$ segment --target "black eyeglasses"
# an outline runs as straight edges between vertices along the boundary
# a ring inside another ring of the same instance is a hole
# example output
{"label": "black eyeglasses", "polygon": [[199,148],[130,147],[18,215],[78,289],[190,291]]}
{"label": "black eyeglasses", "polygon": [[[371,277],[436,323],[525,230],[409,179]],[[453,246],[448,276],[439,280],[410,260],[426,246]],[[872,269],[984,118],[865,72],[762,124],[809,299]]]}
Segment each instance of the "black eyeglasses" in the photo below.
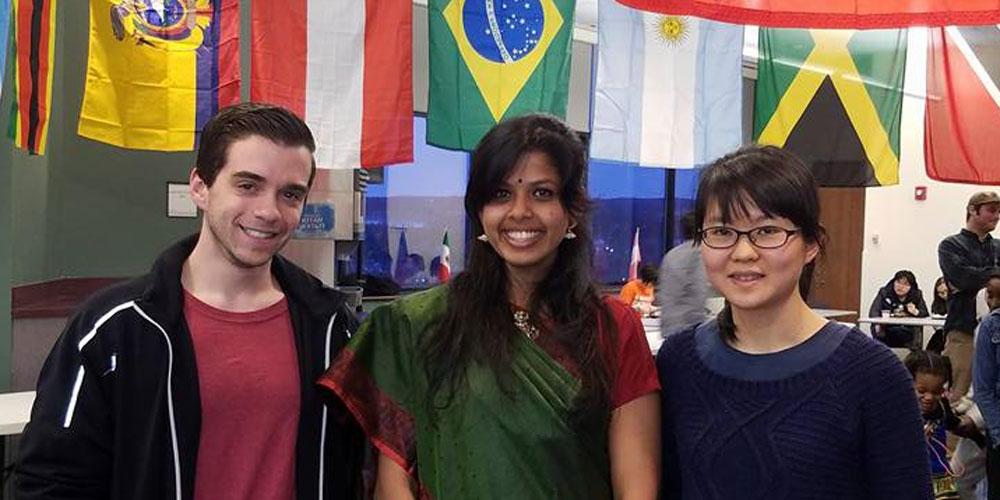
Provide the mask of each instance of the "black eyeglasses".
{"label": "black eyeglasses", "polygon": [[736,245],[740,237],[745,235],[751,244],[761,249],[772,249],[784,246],[793,234],[800,232],[800,229],[787,229],[775,226],[762,226],[745,231],[741,231],[725,226],[712,226],[714,227],[703,228],[700,232],[702,244],[714,249],[727,249]]}

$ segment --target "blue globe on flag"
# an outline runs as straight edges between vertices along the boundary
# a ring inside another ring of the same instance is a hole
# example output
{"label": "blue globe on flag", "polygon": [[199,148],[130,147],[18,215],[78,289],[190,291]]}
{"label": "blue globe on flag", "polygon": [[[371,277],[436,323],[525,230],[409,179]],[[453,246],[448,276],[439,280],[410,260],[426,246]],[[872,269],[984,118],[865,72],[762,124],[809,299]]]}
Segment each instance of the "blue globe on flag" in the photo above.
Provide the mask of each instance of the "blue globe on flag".
{"label": "blue globe on flag", "polygon": [[538,45],[543,32],[544,16],[540,0],[465,0],[462,16],[464,29],[474,50],[483,57],[496,63],[509,63],[519,60],[531,53]]}

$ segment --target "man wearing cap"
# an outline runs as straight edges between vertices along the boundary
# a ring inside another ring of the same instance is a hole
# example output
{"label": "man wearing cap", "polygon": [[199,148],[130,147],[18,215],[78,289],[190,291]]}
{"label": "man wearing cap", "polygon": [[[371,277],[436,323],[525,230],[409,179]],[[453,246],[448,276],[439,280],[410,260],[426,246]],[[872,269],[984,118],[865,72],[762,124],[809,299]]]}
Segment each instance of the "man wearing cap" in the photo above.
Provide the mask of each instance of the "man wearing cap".
{"label": "man wearing cap", "polygon": [[975,298],[979,290],[985,286],[991,273],[1000,271],[997,264],[1000,257],[1000,242],[988,234],[995,229],[1000,218],[1000,196],[995,192],[977,192],[969,200],[966,210],[966,226],[959,233],[948,237],[941,241],[938,248],[939,264],[945,279],[951,286],[953,290],[948,299],[948,311],[944,328],[946,335],[944,354],[950,358],[953,369],[953,383],[951,389],[951,397],[957,400],[967,393],[971,382],[971,368],[973,348],[973,333],[977,324]]}

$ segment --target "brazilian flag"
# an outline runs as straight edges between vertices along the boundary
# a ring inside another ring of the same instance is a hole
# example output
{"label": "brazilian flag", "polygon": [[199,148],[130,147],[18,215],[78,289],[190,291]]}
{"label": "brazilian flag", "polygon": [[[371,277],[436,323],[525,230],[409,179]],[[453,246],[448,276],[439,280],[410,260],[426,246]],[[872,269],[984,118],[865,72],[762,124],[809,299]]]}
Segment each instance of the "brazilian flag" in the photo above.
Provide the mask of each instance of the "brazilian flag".
{"label": "brazilian flag", "polygon": [[427,142],[444,148],[472,150],[488,130],[504,118],[535,112],[545,112],[564,118],[567,104],[573,20],[575,0],[430,0],[428,4],[430,81],[427,122]]}
{"label": "brazilian flag", "polygon": [[759,58],[754,110],[754,138],[758,143],[782,146],[798,155],[811,167],[821,186],[884,186],[898,183],[901,114],[907,34],[905,30],[802,30],[761,28],[759,35]]}

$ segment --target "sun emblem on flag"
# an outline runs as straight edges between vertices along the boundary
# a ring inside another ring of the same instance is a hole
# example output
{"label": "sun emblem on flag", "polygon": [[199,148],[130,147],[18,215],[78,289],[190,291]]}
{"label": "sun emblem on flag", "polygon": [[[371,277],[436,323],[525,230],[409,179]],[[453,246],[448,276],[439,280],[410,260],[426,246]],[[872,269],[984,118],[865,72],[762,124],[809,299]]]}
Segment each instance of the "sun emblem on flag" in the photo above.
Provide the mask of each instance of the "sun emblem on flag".
{"label": "sun emblem on flag", "polygon": [[451,0],[441,11],[454,38],[462,58],[466,64],[494,120],[499,122],[542,60],[550,46],[564,25],[564,20],[553,0]]}
{"label": "sun emblem on flag", "polygon": [[670,45],[678,45],[687,39],[690,29],[686,18],[678,16],[659,16],[654,23],[654,27],[655,35],[662,41]]}
{"label": "sun emblem on flag", "polygon": [[157,47],[163,47],[165,43],[175,46],[179,45],[188,50],[194,50],[201,46],[204,41],[204,34],[211,22],[213,8],[212,4],[213,0],[120,0],[113,3],[110,10],[112,29],[115,38],[122,42],[126,37],[134,39],[136,44]]}

